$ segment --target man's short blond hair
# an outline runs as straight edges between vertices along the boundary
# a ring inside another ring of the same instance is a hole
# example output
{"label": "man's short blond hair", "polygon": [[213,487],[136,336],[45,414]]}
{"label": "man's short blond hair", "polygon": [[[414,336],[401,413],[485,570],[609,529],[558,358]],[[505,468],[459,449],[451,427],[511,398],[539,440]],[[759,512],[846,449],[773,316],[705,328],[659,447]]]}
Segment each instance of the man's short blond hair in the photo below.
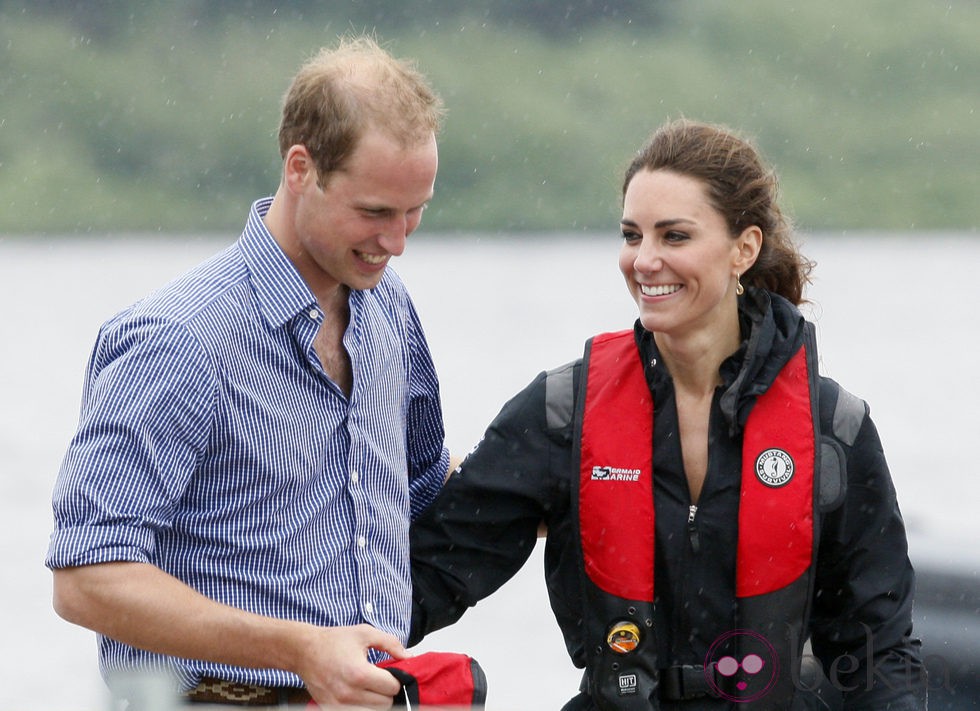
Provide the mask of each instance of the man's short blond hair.
{"label": "man's short blond hair", "polygon": [[412,61],[394,58],[370,36],[342,37],[336,47],[322,49],[301,67],[284,97],[279,134],[279,144],[282,158],[293,145],[304,145],[315,162],[321,180],[325,180],[331,172],[342,168],[367,128],[380,129],[405,146],[417,145],[439,131],[444,111],[441,100]]}

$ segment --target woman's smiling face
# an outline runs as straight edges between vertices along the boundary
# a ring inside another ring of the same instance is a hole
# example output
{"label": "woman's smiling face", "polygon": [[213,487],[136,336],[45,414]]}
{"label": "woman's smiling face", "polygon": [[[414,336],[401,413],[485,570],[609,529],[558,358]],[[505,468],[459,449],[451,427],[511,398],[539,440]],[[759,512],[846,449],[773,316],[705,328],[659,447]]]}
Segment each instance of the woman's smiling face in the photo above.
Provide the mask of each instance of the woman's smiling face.
{"label": "woman's smiling face", "polygon": [[621,225],[624,240],[618,263],[631,293],[638,306],[640,322],[648,331],[680,336],[690,332],[723,327],[736,313],[736,275],[745,271],[752,262],[745,263],[744,244],[746,233],[733,238],[721,213],[712,205],[700,180],[666,170],[641,170],[631,180],[625,192]]}

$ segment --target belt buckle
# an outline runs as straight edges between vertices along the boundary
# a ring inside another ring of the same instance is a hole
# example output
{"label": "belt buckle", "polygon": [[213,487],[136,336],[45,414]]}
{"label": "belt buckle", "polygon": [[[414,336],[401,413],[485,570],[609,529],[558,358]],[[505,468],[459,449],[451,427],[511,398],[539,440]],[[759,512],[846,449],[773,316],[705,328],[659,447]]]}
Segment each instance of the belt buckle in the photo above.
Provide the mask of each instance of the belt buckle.
{"label": "belt buckle", "polygon": [[683,697],[683,681],[681,677],[681,666],[672,666],[661,670],[659,679],[660,693],[665,700],[681,700]]}
{"label": "belt buckle", "polygon": [[700,666],[683,666],[684,690],[687,699],[706,697],[717,697],[717,685],[712,685],[706,676],[709,674],[715,675],[715,664],[708,667]]}
{"label": "belt buckle", "polygon": [[[706,677],[706,668],[699,665],[675,665],[662,670],[660,679],[662,694],[666,700],[683,701],[706,697],[718,697],[717,688],[712,686]],[[715,665],[711,665],[708,669],[707,673],[715,674]]]}

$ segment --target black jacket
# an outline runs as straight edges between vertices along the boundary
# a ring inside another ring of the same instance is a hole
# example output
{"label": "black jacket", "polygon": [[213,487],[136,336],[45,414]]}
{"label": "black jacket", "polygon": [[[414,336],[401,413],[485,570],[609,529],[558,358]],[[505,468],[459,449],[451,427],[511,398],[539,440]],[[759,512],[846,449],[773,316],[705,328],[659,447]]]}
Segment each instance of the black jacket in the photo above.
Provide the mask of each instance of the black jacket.
{"label": "black jacket", "polygon": [[[544,564],[550,601],[574,665],[584,668],[586,657],[581,632],[580,560],[571,512],[570,490],[575,470],[572,421],[556,414],[547,390],[565,378],[578,393],[581,360],[539,376],[504,406],[482,441],[411,530],[414,601],[411,643],[457,620],[465,610],[500,587],[522,566],[535,545],[539,523],[548,527]],[[673,386],[652,337],[637,324],[636,337],[656,407],[653,444],[656,512],[655,627],[658,631],[658,658],[665,665],[696,665],[702,663],[714,639],[735,627],[735,551],[741,465],[741,428],[756,396],[765,390],[800,343],[805,324],[797,309],[778,297],[752,290],[739,303],[744,343],[721,367],[722,382],[713,401],[710,424],[708,470],[698,504],[696,551],[688,525],[691,501],[682,463]],[[842,689],[846,709],[922,709],[925,684],[917,640],[910,639],[914,575],[908,558],[904,527],[878,435],[865,405],[828,378],[820,378],[820,429],[833,436],[845,467],[839,480],[822,482],[815,592],[809,624],[812,648],[836,688]],[[720,709],[729,706],[724,700],[704,699],[675,706],[684,709]]]}

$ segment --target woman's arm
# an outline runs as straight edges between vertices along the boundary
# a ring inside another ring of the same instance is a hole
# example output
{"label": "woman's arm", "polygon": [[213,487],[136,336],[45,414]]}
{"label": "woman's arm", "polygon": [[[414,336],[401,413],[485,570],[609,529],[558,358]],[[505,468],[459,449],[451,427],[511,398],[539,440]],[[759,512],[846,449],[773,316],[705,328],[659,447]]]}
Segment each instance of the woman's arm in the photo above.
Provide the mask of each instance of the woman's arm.
{"label": "woman's arm", "polygon": [[534,548],[541,525],[546,525],[549,512],[557,493],[550,470],[552,448],[556,446],[545,425],[545,377],[543,373],[502,408],[476,449],[464,460],[459,470],[452,474],[438,497],[411,527],[411,544],[414,599],[412,633],[408,644],[413,645],[428,633],[458,621],[467,608],[494,592],[519,570]]}
{"label": "woman's arm", "polygon": [[[846,455],[846,493],[840,507],[824,516],[819,551],[811,642],[832,684],[843,693],[846,709],[925,709],[926,679],[918,640],[913,638],[911,615],[915,576],[908,557],[905,531],[894,488],[876,428],[865,409],[851,441],[839,441]],[[831,428],[833,420],[822,416],[822,422]]]}

